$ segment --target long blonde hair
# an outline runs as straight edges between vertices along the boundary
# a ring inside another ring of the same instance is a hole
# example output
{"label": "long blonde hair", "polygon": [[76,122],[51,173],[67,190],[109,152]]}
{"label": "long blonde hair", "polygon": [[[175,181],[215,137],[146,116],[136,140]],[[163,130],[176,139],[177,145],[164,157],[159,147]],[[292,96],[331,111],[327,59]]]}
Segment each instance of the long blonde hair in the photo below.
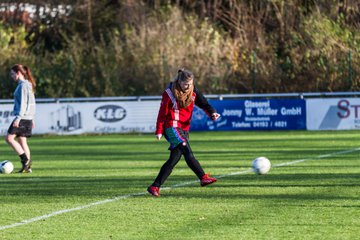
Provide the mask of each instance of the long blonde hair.
{"label": "long blonde hair", "polygon": [[17,73],[18,72],[20,71],[21,73],[25,78],[25,79],[30,81],[32,85],[32,89],[34,93],[35,92],[36,86],[36,82],[31,73],[31,71],[29,67],[19,64],[15,64],[15,65],[11,67],[11,71],[12,70]]}
{"label": "long blonde hair", "polygon": [[178,73],[174,80],[172,87],[172,92],[177,101],[178,101],[181,108],[185,108],[190,105],[193,100],[192,97],[194,89],[194,85],[191,85],[189,90],[187,92],[183,92],[180,85],[180,82],[189,81],[193,80],[195,78],[194,77],[193,73],[183,68],[178,70]]}

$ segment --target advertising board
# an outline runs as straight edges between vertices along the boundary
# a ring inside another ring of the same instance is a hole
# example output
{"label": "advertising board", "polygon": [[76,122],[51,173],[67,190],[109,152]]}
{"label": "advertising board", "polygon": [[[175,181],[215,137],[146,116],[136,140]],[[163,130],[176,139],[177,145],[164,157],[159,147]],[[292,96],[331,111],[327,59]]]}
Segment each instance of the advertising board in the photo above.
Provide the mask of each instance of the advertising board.
{"label": "advertising board", "polygon": [[301,99],[255,99],[251,100],[213,100],[209,101],[217,110],[221,117],[218,121],[214,122],[209,119],[203,111],[198,108],[195,109],[193,115],[191,129],[196,131],[205,130],[209,131],[210,130],[293,130],[306,129],[306,115],[305,100]]}

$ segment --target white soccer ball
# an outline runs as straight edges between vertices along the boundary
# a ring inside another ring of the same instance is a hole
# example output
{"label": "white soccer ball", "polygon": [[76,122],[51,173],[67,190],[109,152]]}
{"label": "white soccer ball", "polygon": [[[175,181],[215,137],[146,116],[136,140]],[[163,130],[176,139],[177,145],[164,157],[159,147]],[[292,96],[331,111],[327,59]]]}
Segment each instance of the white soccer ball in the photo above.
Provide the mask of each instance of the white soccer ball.
{"label": "white soccer ball", "polygon": [[3,161],[0,164],[0,173],[7,174],[13,173],[12,172],[14,169],[14,165],[12,164],[13,163],[7,160]]}
{"label": "white soccer ball", "polygon": [[257,157],[259,158],[254,159],[252,163],[252,167],[253,171],[257,174],[267,174],[269,171],[271,167],[271,164],[268,158],[264,157]]}

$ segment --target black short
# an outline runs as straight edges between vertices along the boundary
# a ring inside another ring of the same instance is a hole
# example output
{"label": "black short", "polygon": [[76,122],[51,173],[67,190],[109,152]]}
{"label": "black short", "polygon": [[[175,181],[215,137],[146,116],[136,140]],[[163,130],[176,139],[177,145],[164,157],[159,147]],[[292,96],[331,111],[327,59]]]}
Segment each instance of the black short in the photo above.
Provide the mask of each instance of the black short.
{"label": "black short", "polygon": [[18,137],[31,137],[32,135],[32,120],[20,120],[19,127],[17,128],[13,127],[13,121],[11,124],[8,130],[8,134],[15,135]]}

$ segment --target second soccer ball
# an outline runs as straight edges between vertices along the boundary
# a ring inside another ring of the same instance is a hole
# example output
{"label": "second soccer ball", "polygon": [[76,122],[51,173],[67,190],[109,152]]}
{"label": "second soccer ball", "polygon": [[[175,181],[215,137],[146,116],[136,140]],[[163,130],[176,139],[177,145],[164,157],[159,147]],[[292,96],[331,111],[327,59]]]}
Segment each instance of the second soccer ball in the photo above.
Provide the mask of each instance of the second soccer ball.
{"label": "second soccer ball", "polygon": [[271,167],[271,164],[268,158],[264,157],[257,157],[259,158],[254,159],[252,163],[252,167],[253,171],[257,174],[267,174],[269,171]]}

